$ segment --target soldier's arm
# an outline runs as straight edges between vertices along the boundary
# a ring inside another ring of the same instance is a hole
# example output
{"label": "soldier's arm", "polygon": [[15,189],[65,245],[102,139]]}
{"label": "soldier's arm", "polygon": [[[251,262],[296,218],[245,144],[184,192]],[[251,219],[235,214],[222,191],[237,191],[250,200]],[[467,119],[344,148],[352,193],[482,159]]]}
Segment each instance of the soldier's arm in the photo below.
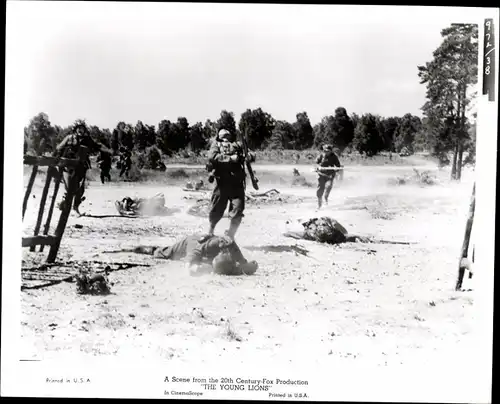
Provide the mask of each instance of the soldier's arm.
{"label": "soldier's arm", "polygon": [[56,147],[56,149],[54,152],[55,155],[59,154],[64,148],[68,142],[71,135],[67,135]]}
{"label": "soldier's arm", "polygon": [[333,162],[334,166],[339,167],[341,167],[341,164],[337,155],[335,154],[333,154]]}
{"label": "soldier's arm", "polygon": [[316,164],[321,164],[323,160],[323,154],[321,153],[316,159]]}
{"label": "soldier's arm", "polygon": [[237,244],[234,241],[229,247],[229,251],[233,260],[239,264],[243,264],[247,263],[247,260],[246,260]]}
{"label": "soldier's arm", "polygon": [[208,157],[209,162],[213,164],[220,163],[226,163],[231,161],[230,156],[222,154],[218,145],[216,141],[214,141],[211,147],[209,152]]}
{"label": "soldier's arm", "polygon": [[101,143],[96,141],[92,138],[89,138],[89,147],[90,147],[92,151],[97,152],[101,151],[107,153],[111,154],[112,152],[112,150],[108,148]]}

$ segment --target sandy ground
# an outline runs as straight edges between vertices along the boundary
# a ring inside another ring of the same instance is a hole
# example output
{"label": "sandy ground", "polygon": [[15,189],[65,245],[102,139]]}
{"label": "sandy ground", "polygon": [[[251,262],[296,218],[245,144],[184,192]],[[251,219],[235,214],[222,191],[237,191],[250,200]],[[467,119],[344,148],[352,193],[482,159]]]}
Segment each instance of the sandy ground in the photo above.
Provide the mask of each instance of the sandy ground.
{"label": "sandy ground", "polygon": [[[81,211],[96,215],[117,215],[113,202],[126,196],[150,197],[161,191],[166,197],[168,206],[179,210],[170,216],[132,219],[117,217],[70,217],[57,260],[92,260],[149,263],[150,267],[137,267],[111,273],[112,294],[105,296],[77,295],[75,283],[65,282],[41,289],[21,291],[22,350],[24,359],[43,359],[77,357],[110,357],[191,363],[260,361],[266,363],[324,365],[340,361],[377,365],[404,364],[427,361],[446,353],[458,352],[473,329],[473,293],[454,291],[458,256],[462,242],[473,177],[473,172],[466,172],[460,184],[448,182],[449,173],[435,171],[441,182],[434,186],[389,185],[388,179],[413,172],[411,167],[363,167],[346,169],[344,181],[335,185],[328,206],[316,213],[315,188],[283,186],[291,177],[291,167],[280,166],[276,182],[261,183],[261,190],[276,188],[284,195],[293,194],[304,198],[300,202],[248,207],[237,240],[247,258],[257,260],[260,266],[254,276],[232,277],[209,274],[195,278],[183,271],[180,264],[132,254],[108,254],[104,251],[141,244],[168,244],[184,235],[203,232],[208,220],[185,213],[194,202],[177,184],[90,183]],[[320,215],[335,217],[349,232],[391,240],[416,242],[412,245],[348,243],[334,246],[285,238],[283,232],[297,228],[297,220]],[[31,234],[42,187],[38,181],[24,221],[25,234]],[[23,265],[42,259],[47,253],[31,253],[25,248]],[[309,251],[308,256],[299,255],[287,248],[297,244]],[[316,179],[309,167],[299,167],[312,183]],[[220,235],[228,227],[225,217],[216,229]],[[271,167],[256,167],[258,173]]]}

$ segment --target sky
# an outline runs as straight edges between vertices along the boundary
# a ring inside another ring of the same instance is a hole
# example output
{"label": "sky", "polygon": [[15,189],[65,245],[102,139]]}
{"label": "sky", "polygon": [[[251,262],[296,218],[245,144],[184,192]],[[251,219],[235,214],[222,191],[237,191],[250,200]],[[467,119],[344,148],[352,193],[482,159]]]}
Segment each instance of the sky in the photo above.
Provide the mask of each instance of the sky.
{"label": "sky", "polygon": [[293,122],[298,112],[306,111],[313,125],[342,105],[350,113],[372,113],[384,116],[399,116],[410,113],[421,116],[420,108],[425,103],[425,86],[419,83],[417,67],[432,59],[432,53],[441,43],[440,31],[453,22],[479,22],[471,8],[288,5],[86,2],[49,2],[7,1],[6,45],[6,101],[22,126],[26,126],[34,115],[45,111],[53,125],[67,126],[77,119],[85,119],[89,124],[112,129],[120,121],[134,124],[139,120],[156,127],[163,118],[173,121],[183,115],[192,124],[217,119],[223,109],[234,112],[236,121],[246,109],[261,108],[276,118]]}

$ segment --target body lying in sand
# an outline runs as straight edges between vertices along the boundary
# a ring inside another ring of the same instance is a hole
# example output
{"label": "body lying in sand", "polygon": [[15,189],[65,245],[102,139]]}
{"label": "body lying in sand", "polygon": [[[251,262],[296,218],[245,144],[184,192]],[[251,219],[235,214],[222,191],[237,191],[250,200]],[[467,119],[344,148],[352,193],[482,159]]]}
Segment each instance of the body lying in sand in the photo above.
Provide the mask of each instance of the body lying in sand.
{"label": "body lying in sand", "polygon": [[204,272],[202,264],[210,264],[214,272],[229,275],[240,275],[244,274],[249,275],[255,273],[258,267],[256,261],[248,262],[235,242],[228,237],[212,236],[208,238],[197,235],[191,235],[183,238],[172,245],[164,247],[158,246],[147,246],[143,245],[128,249],[123,249],[118,252],[130,252],[151,255],[155,258],[173,260],[184,260],[186,263],[186,267],[192,274]]}
{"label": "body lying in sand", "polygon": [[322,217],[318,218],[313,218],[301,223],[304,229],[301,231],[290,231],[283,234],[288,237],[331,244],[338,244],[348,242],[377,243],[396,244],[413,244],[410,242],[405,242],[381,240],[371,238],[359,235],[351,234],[335,219],[328,217]]}

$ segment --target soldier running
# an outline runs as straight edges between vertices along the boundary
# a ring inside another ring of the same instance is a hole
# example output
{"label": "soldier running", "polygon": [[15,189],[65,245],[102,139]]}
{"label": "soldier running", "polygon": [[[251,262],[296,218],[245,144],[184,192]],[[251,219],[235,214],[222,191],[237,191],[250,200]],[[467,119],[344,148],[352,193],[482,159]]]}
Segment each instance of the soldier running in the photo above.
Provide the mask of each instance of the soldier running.
{"label": "soldier running", "polygon": [[[207,165],[207,169],[215,179],[216,183],[211,199],[211,205],[209,215],[209,229],[206,237],[213,236],[216,225],[222,218],[229,201],[229,209],[230,227],[225,233],[230,239],[234,240],[235,235],[241,223],[245,206],[245,197],[246,175],[244,166],[245,160],[243,153],[243,148],[240,142],[235,141],[235,136],[225,129],[221,129],[218,134],[218,138],[213,141],[209,154],[209,161]],[[251,162],[255,161],[255,156],[250,152],[248,157]]]}
{"label": "soldier running", "polygon": [[[91,137],[86,125],[83,121],[77,121],[73,127],[73,132],[65,137],[56,148],[54,155],[57,156],[72,159],[78,158],[80,146],[88,148],[90,152],[104,152],[111,153],[112,151],[96,141]],[[73,210],[80,216],[79,206],[86,198],[84,197],[86,176],[87,171],[91,168],[90,159],[88,155],[86,161],[82,164],[74,168],[67,168],[67,179],[66,186],[70,185],[70,178],[78,176],[78,184],[73,205]],[[67,198],[67,191],[64,196],[62,204],[60,206],[61,210]]]}
{"label": "soldier running", "polygon": [[202,264],[206,263],[211,264],[214,272],[227,275],[250,275],[256,272],[258,265],[256,261],[247,262],[238,246],[233,240],[226,236],[222,237],[216,236],[212,236],[202,241],[199,235],[185,237],[172,245],[167,247],[153,246],[140,246],[130,249],[123,249],[116,252],[130,252],[151,255],[155,258],[171,260],[185,260],[187,269],[193,274],[200,274]]}
{"label": "soldier running", "polygon": [[106,179],[109,181],[111,181],[110,171],[112,167],[112,159],[111,154],[101,151],[100,154],[97,159],[98,165],[101,171],[100,176],[100,177],[102,184],[104,184]]}
{"label": "soldier running", "polygon": [[120,164],[121,170],[119,175],[121,178],[124,173],[127,178],[128,178],[129,172],[132,164],[131,157],[132,153],[131,152],[128,148],[122,147],[120,149]]}
{"label": "soldier running", "polygon": [[[325,144],[323,147],[323,152],[317,157],[316,162],[319,166],[316,170],[318,174],[318,184],[317,189],[318,209],[322,208],[322,200],[324,195],[325,204],[328,204],[328,199],[333,185],[333,181],[337,171],[330,169],[335,167],[340,168],[342,167],[336,154],[334,153],[331,145]],[[329,170],[325,169],[329,168]]]}

